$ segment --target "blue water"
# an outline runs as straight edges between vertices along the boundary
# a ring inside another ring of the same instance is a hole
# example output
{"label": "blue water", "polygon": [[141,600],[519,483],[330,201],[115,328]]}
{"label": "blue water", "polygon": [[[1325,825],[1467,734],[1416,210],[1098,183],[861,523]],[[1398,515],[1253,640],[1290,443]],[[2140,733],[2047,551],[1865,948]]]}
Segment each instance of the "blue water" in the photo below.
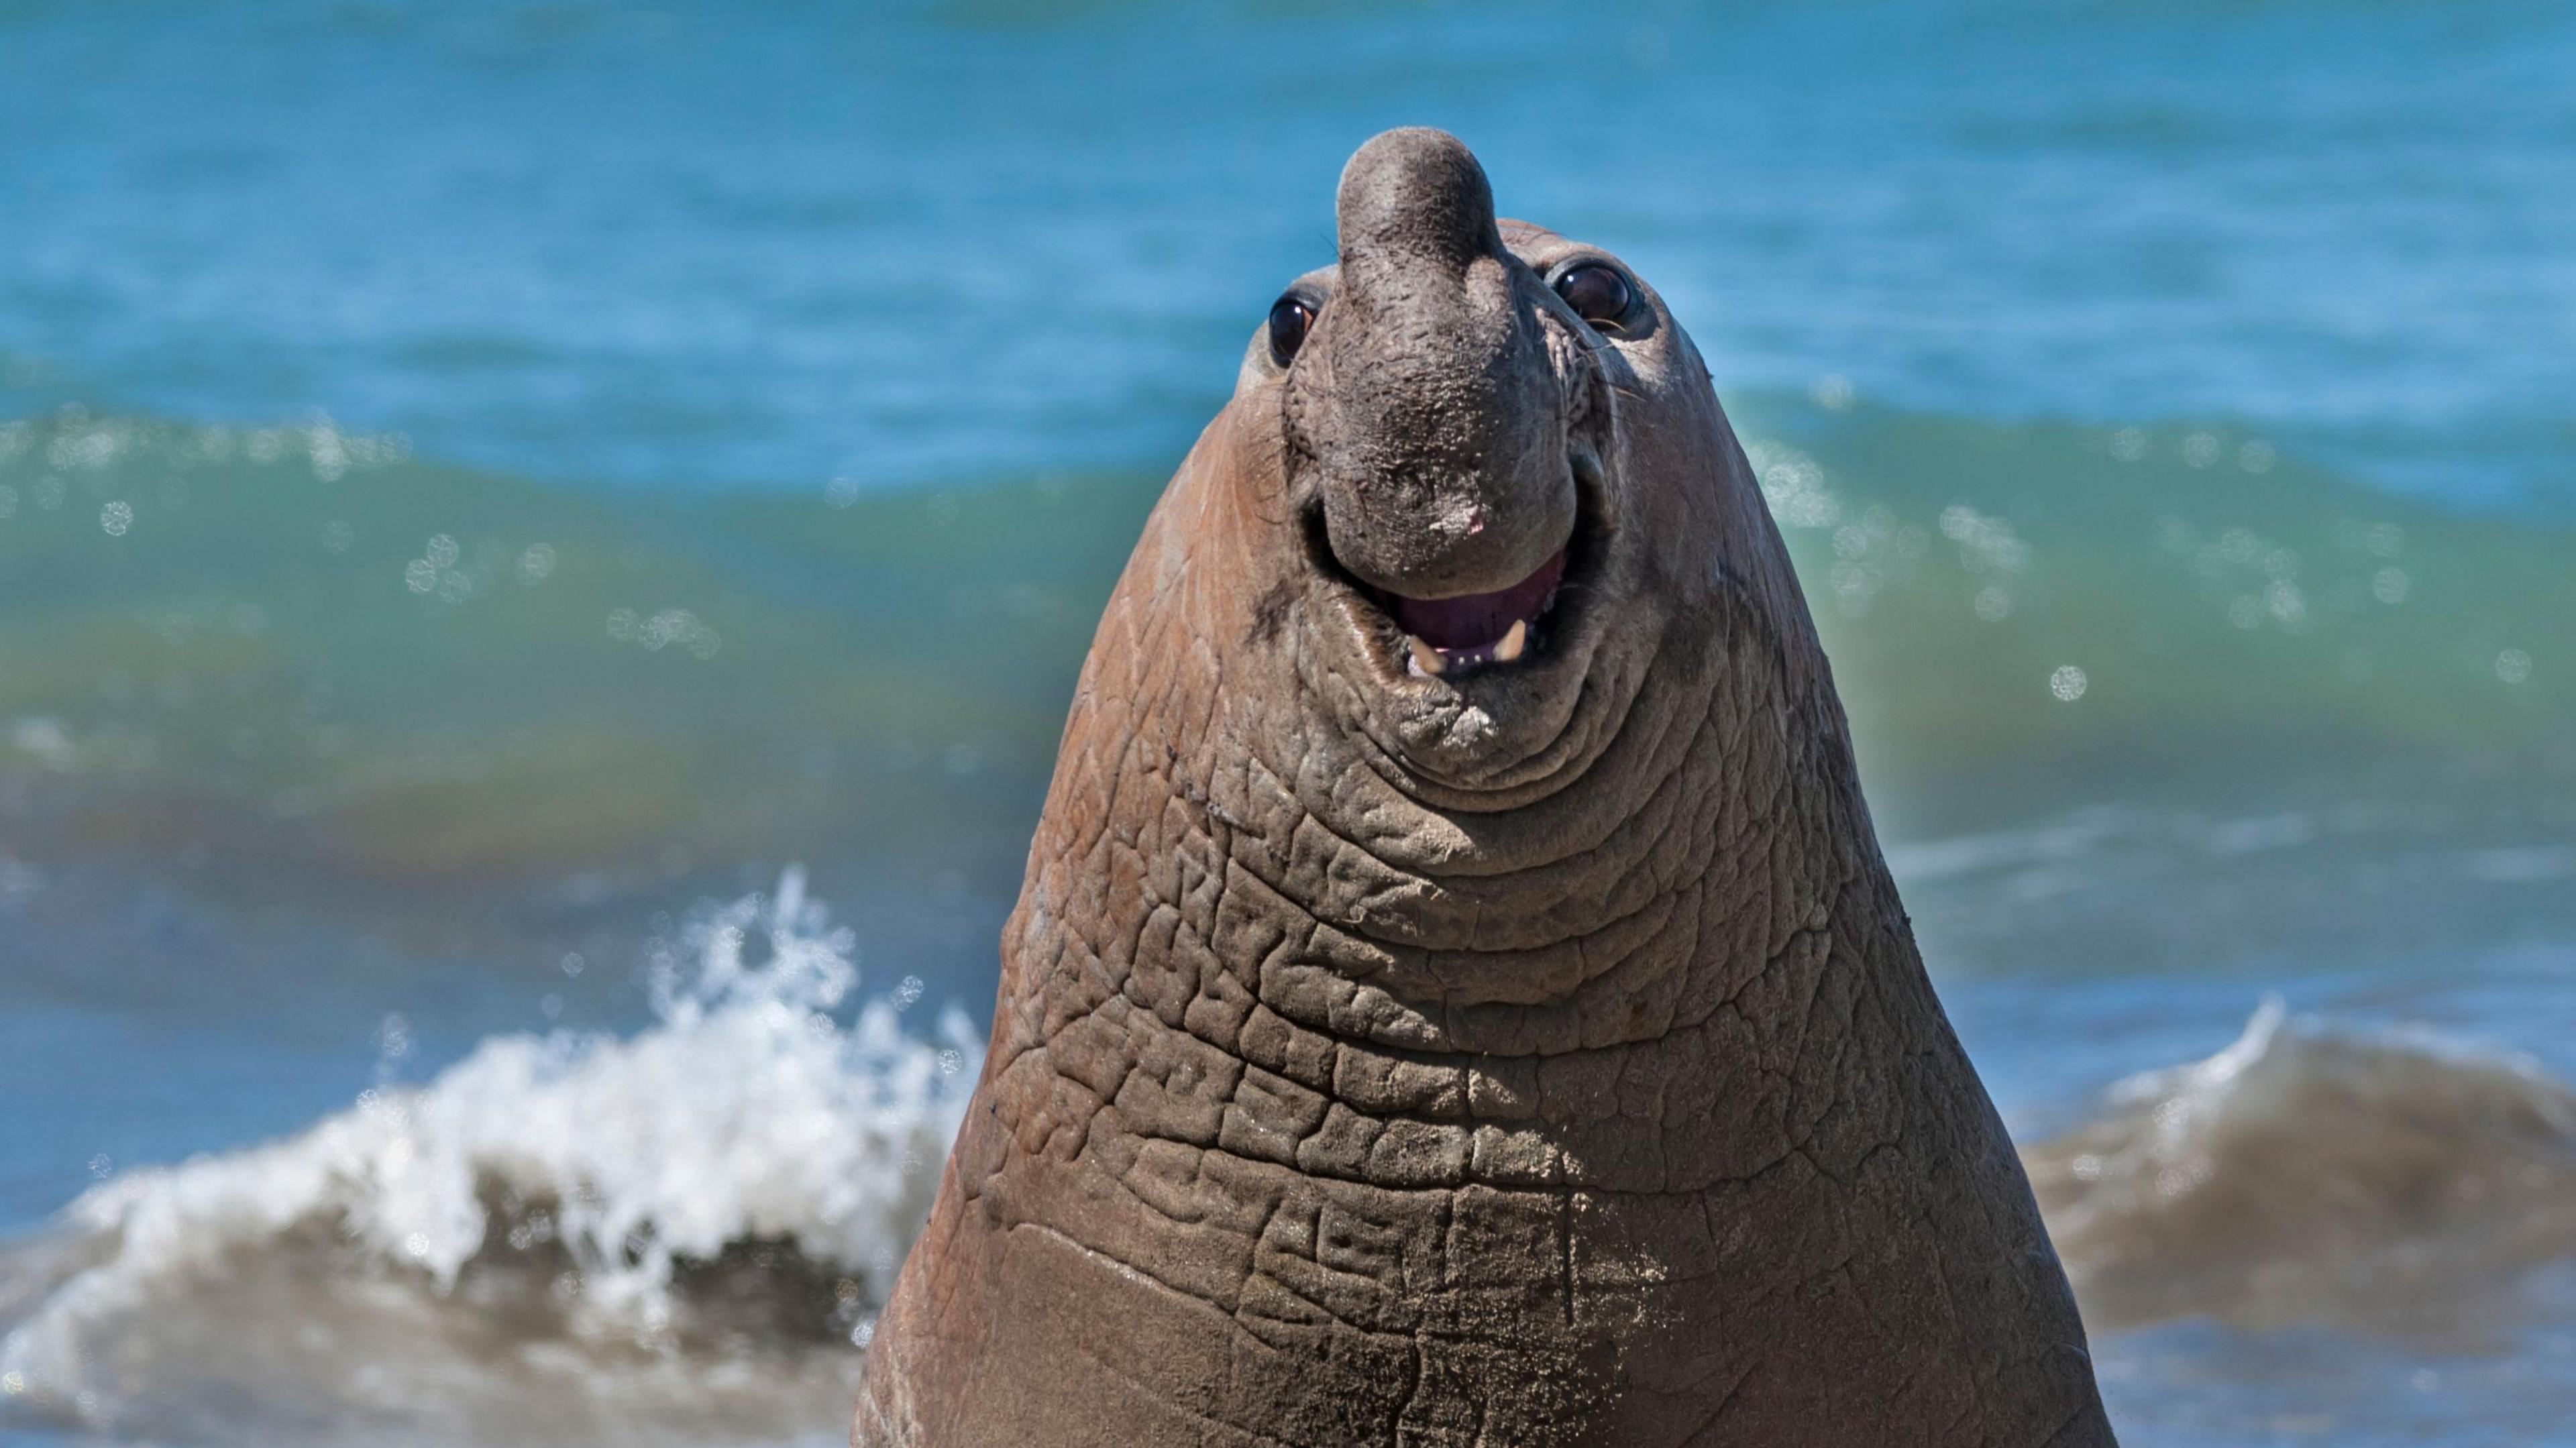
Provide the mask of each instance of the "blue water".
{"label": "blue water", "polygon": [[[2213,1102],[2186,1143],[2226,1199],[2060,1207],[2114,1408],[2129,1443],[2539,1443],[2576,1409],[2576,1048],[2576,249],[2576,9],[2517,3],[1486,5],[296,3],[0,4],[0,1235],[0,1442],[736,1442],[838,1438],[851,1323],[904,1229],[852,1226],[826,1185],[657,1197],[532,1108],[520,1139],[487,1087],[533,1032],[580,1032],[528,1099],[730,1122],[735,1086],[883,1152],[847,1169],[900,1203],[915,1136],[943,1130],[934,1009],[980,1012],[1073,673],[1106,587],[1164,475],[1229,391],[1242,346],[1284,280],[1330,258],[1337,168],[1377,128],[1438,123],[1478,150],[1505,210],[1612,247],[1656,285],[1697,340],[1754,455],[1835,661],[1888,852],[1960,1030],[2041,1173],[2123,1121],[2111,1083],[2223,1051],[2272,992],[2298,1014],[2243,1076],[2159,1099]],[[850,927],[856,991],[676,1007],[668,978],[718,903],[772,890],[795,862]],[[791,1237],[809,1259],[720,1266],[738,1293],[546,1257],[552,1192],[746,1243]],[[408,1161],[444,1142],[448,1187],[515,1181],[484,1250],[438,1226],[410,1253]],[[687,1327],[736,1300],[837,1303],[826,1334]],[[2204,1297],[2141,1306],[2114,1270],[2140,1242]],[[2432,1181],[2494,1191],[2401,1229],[2377,1210]],[[2232,1240],[2207,1222],[2314,1212],[2317,1239]],[[2478,1284],[2435,1322],[2413,1312],[2425,1261]],[[557,1369],[642,1406],[564,1409]],[[892,996],[902,1031],[870,1036],[858,1003]],[[2302,1137],[2366,1142],[2357,1159],[2302,1157]],[[2224,1281],[2295,1282],[2258,1310]],[[780,1125],[746,1159],[800,1160]]]}
{"label": "blue water", "polygon": [[835,475],[877,486],[1099,464],[1163,466],[1224,394],[1228,357],[1281,280],[1330,256],[1329,187],[1355,140],[1392,123],[1439,123],[1474,141],[1506,206],[1615,244],[1659,282],[1732,389],[1803,387],[1832,374],[1893,405],[1981,417],[2234,420],[2308,440],[2369,479],[2475,505],[2567,497],[2576,221],[2576,19],[2556,4],[1873,4],[1674,6],[1019,5],[873,7],[332,4],[17,7],[1,50],[0,303],[14,388],[165,415],[270,422],[320,408],[351,427],[409,433],[426,456],[579,482],[820,489]]}

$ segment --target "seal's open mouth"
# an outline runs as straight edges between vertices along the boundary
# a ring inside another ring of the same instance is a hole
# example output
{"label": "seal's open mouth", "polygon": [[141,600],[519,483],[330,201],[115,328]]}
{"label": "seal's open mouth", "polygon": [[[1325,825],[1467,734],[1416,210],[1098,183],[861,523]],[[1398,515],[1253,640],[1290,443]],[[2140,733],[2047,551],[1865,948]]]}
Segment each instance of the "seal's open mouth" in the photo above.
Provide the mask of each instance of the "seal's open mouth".
{"label": "seal's open mouth", "polygon": [[1566,605],[1594,560],[1605,483],[1596,455],[1578,448],[1568,460],[1577,491],[1577,518],[1570,538],[1523,580],[1497,591],[1440,598],[1415,598],[1369,584],[1351,574],[1334,555],[1320,508],[1308,514],[1308,550],[1319,569],[1339,584],[1353,623],[1386,669],[1413,678],[1454,682],[1498,667],[1525,663],[1544,653],[1553,635],[1567,627]]}
{"label": "seal's open mouth", "polygon": [[1405,636],[1408,672],[1418,675],[1443,675],[1492,664],[1516,663],[1528,649],[1531,629],[1552,607],[1564,573],[1566,550],[1562,547],[1527,578],[1503,590],[1437,599],[1416,599],[1372,589],[1375,599]]}

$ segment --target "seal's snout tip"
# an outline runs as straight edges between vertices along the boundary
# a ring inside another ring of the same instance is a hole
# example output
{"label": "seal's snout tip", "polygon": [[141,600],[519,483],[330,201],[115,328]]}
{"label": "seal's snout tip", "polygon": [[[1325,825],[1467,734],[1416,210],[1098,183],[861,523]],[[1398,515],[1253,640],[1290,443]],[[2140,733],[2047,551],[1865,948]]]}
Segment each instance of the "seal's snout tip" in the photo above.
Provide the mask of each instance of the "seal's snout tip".
{"label": "seal's snout tip", "polygon": [[1361,146],[1344,168],[1337,199],[1340,244],[1345,255],[1374,246],[1419,251],[1461,259],[1499,247],[1491,188],[1475,156],[1456,136],[1431,127],[1408,127],[1382,132]]}
{"label": "seal's snout tip", "polygon": [[1353,155],[1350,166],[1355,169],[1380,165],[1393,161],[1415,161],[1427,158],[1442,158],[1474,165],[1472,153],[1458,137],[1435,126],[1406,126],[1388,129],[1368,139]]}

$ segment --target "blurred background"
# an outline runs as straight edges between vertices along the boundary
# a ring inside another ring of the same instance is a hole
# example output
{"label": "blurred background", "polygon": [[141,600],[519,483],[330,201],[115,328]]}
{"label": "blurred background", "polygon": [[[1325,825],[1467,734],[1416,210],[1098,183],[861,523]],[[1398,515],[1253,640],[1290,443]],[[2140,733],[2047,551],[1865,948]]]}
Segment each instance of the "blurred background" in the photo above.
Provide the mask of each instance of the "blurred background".
{"label": "blurred background", "polygon": [[981,1054],[995,953],[1081,650],[1136,528],[1285,280],[1330,258],[1337,168],[1376,129],[1437,123],[1478,149],[1505,210],[1613,248],[1662,291],[1708,357],[1796,559],[1852,714],[1877,821],[1944,999],[2019,1140],[2085,1307],[2114,1421],[2138,1445],[2576,1442],[2576,352],[2576,11],[2507,0],[1974,0],[1953,4],[1122,4],[60,3],[0,0],[0,1444],[838,1443],[872,1310],[908,1240]]}

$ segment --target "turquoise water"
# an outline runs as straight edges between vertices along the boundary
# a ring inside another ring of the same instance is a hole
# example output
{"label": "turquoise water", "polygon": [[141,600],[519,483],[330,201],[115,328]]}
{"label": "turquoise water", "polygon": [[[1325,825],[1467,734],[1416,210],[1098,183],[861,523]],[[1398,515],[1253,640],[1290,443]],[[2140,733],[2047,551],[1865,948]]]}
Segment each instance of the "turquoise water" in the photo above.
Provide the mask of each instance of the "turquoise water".
{"label": "turquoise water", "polygon": [[2549,1442],[2576,1396],[2576,574],[2576,15],[2517,4],[1501,6],[436,6],[382,3],[0,7],[0,1102],[0,1441],[433,1443],[835,1440],[862,1326],[970,1072],[994,952],[1081,647],[1134,530],[1283,279],[1329,257],[1336,168],[1376,128],[1430,121],[1477,147],[1506,209],[1613,246],[1660,287],[1711,360],[1827,635],[1880,826],[1946,999],[2035,1166],[2131,1444]]}

